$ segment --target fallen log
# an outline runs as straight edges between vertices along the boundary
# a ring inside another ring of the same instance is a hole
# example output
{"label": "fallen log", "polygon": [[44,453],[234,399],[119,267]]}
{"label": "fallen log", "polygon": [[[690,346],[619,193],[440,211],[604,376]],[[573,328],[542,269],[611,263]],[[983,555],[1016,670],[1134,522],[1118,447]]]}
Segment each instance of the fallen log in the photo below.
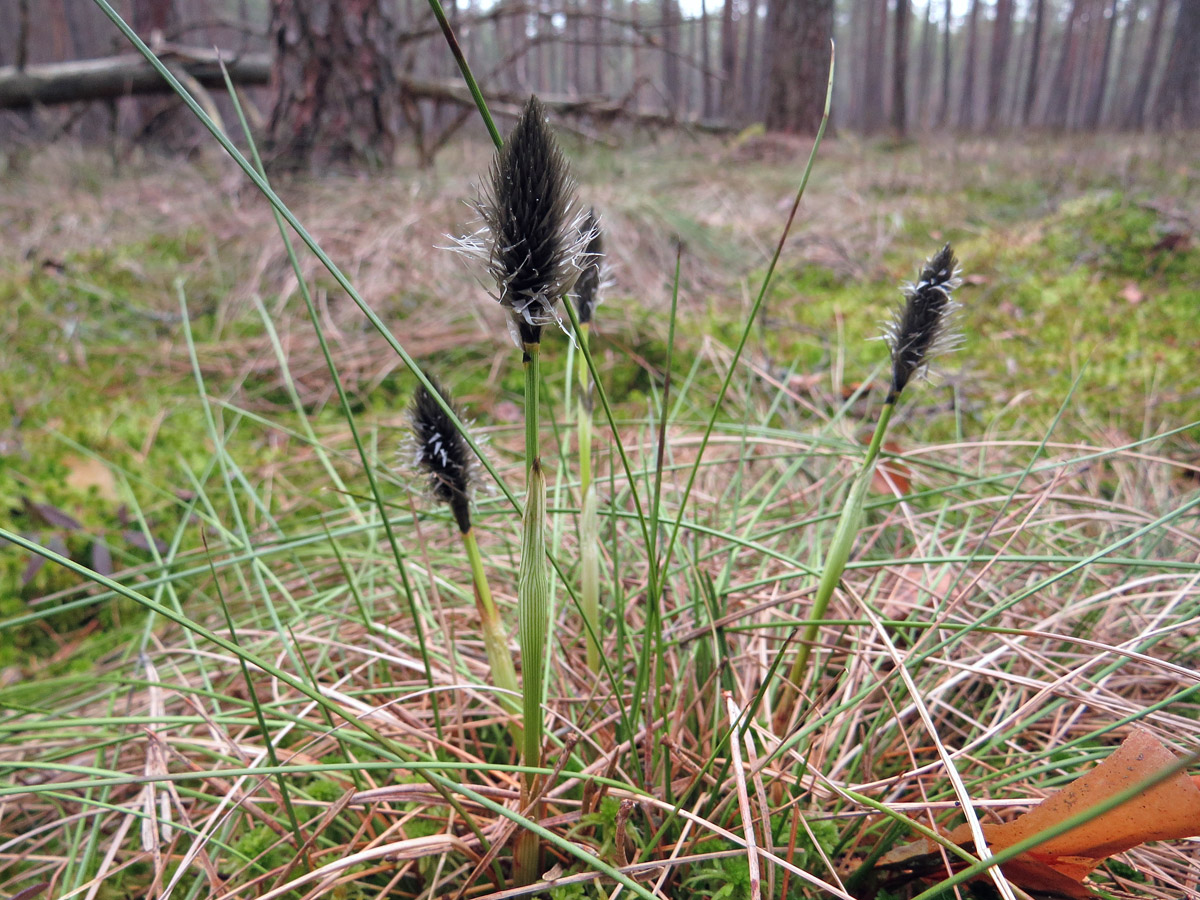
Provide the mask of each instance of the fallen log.
{"label": "fallen log", "polygon": [[[11,66],[0,67],[0,109],[26,109],[36,105],[49,105],[110,99],[128,96],[171,93],[171,87],[140,54],[124,54],[105,58],[28,66],[21,70]],[[219,54],[215,51],[171,45],[161,48],[158,57],[187,83],[189,79],[205,89],[225,89],[219,60],[223,58],[233,84],[241,86],[265,85],[270,81],[273,59],[270,53]],[[733,130],[727,123],[678,118],[666,112],[634,109],[626,102],[601,96],[542,95],[544,107],[559,114],[589,116],[600,122],[623,120],[654,127],[682,127],[718,133]],[[473,107],[475,102],[465,84],[456,80],[436,80],[397,76],[396,86],[414,99],[435,100]],[[485,97],[496,112],[516,115],[528,97],[524,94],[485,89]]]}
{"label": "fallen log", "polygon": [[[27,66],[22,71],[10,66],[0,67],[0,109],[26,109],[36,105],[50,105],[170,92],[171,88],[140,54],[125,54],[106,58]],[[188,76],[204,88],[225,89],[217,54],[212,51],[172,50],[159,55],[167,66]],[[267,53],[224,54],[225,64],[234,85],[265,85],[270,77],[272,57]]]}

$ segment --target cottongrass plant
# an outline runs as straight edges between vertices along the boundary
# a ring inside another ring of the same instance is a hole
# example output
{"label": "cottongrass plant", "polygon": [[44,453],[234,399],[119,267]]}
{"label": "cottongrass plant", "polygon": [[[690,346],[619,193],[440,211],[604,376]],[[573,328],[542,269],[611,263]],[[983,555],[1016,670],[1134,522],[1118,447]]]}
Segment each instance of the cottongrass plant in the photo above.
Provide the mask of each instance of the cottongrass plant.
{"label": "cottongrass plant", "polygon": [[[578,355],[578,390],[577,417],[581,507],[580,530],[581,608],[585,624],[586,659],[590,672],[599,673],[602,667],[601,661],[599,599],[599,529],[596,493],[592,480],[592,440],[594,401],[594,388],[584,353]],[[599,303],[604,282],[604,251],[601,230],[594,209],[590,209],[584,221],[584,230],[592,235],[586,248],[584,269],[572,293],[579,325],[577,336],[582,350],[588,348],[592,318]]]}
{"label": "cottongrass plant", "polygon": [[[516,698],[520,693],[513,659],[508,647],[507,635],[490,589],[471,518],[471,499],[474,477],[473,457],[463,435],[430,390],[421,384],[417,390],[410,411],[415,465],[426,476],[429,495],[448,506],[459,530],[472,572],[475,601],[493,684],[503,691],[500,698],[502,706],[515,715],[509,727],[518,744],[523,732],[517,717],[520,711]],[[451,395],[435,380],[430,378],[431,384],[444,401],[454,409]],[[461,422],[464,416],[455,408],[455,414]]]}
{"label": "cottongrass plant", "polygon": [[[495,286],[494,296],[506,310],[510,333],[522,353],[525,381],[525,452],[527,488],[518,583],[518,617],[523,676],[523,763],[530,768],[541,766],[543,733],[541,700],[545,687],[545,655],[552,601],[550,575],[545,545],[546,479],[541,460],[539,426],[540,349],[544,326],[561,322],[557,306],[586,268],[586,252],[594,231],[585,225],[587,215],[578,208],[575,184],[566,161],[548,125],[543,105],[532,96],[494,159],[488,183],[475,205],[482,224],[475,232],[456,241],[458,249],[483,262]],[[540,841],[533,831],[521,831],[514,847],[516,879],[525,885],[539,876]],[[537,819],[537,777],[527,772],[522,777],[521,810]]]}
{"label": "cottongrass plant", "polygon": [[959,306],[952,293],[961,284],[957,260],[949,242],[923,265],[916,282],[903,285],[904,301],[884,332],[892,363],[891,384],[860,470],[850,488],[832,540],[827,551],[809,618],[776,709],[775,731],[782,733],[790,719],[798,692],[802,689],[822,619],[844,571],[861,524],[863,508],[889,422],[902,393],[914,378],[927,373],[930,361],[936,356],[955,349],[961,341],[953,323]]}

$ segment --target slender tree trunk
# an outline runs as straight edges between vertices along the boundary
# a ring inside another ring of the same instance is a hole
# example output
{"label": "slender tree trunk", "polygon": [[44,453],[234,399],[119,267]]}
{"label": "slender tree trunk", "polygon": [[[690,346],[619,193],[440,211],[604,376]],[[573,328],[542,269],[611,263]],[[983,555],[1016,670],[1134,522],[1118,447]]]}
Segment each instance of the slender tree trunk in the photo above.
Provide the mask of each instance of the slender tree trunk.
{"label": "slender tree trunk", "polygon": [[1087,0],[1086,8],[1081,20],[1081,31],[1077,61],[1073,74],[1070,105],[1068,115],[1068,130],[1078,130],[1082,127],[1085,98],[1089,93],[1092,74],[1095,68],[1094,62],[1096,37],[1098,31],[1097,24],[1102,15],[1102,5],[1106,0]]}
{"label": "slender tree trunk", "polygon": [[944,11],[943,32],[942,67],[941,100],[936,124],[939,128],[947,126],[949,122],[951,101],[951,73],[952,69],[951,36],[951,0],[945,0]]}
{"label": "slender tree trunk", "polygon": [[679,11],[675,0],[661,0],[662,47],[663,82],[668,112],[678,115],[682,99],[682,89],[679,53],[680,49],[678,19]]}
{"label": "slender tree trunk", "polygon": [[1141,130],[1145,124],[1151,84],[1156,66],[1168,0],[1158,0],[1137,79],[1124,119],[1124,127],[1133,130]]}
{"label": "slender tree trunk", "polygon": [[681,76],[681,100],[679,112],[681,117],[690,118],[695,107],[697,98],[703,91],[703,75],[699,71],[696,63],[698,56],[697,46],[698,42],[694,19],[683,19],[680,14],[679,25],[683,48],[680,62]]}
{"label": "slender tree trunk", "polygon": [[742,83],[743,88],[744,120],[750,121],[756,118],[760,110],[760,87],[759,72],[756,66],[761,50],[758,34],[759,0],[749,0],[747,14],[746,47],[743,61],[744,65]]}
{"label": "slender tree trunk", "polygon": [[1022,120],[1025,125],[1031,124],[1034,107],[1039,85],[1038,78],[1043,36],[1045,0],[1036,0],[1035,7],[1035,14],[1031,42],[1030,59]]}
{"label": "slender tree trunk", "polygon": [[1118,56],[1114,69],[1114,82],[1110,97],[1109,112],[1108,116],[1111,124],[1117,125],[1117,110],[1123,110],[1128,100],[1128,94],[1132,87],[1132,81],[1126,74],[1132,67],[1132,44],[1143,0],[1128,0],[1125,8],[1124,23]]}
{"label": "slender tree trunk", "polygon": [[1011,49],[1013,6],[1013,0],[997,0],[989,64],[989,76],[987,98],[986,125],[988,132],[994,132],[999,126],[1002,112],[1009,54]]}
{"label": "slender tree trunk", "polygon": [[864,0],[868,14],[867,27],[867,44],[863,59],[864,73],[862,97],[862,129],[869,134],[876,133],[887,125],[884,93],[886,50],[886,31],[888,0]]}
{"label": "slender tree trunk", "polygon": [[583,32],[583,0],[573,0],[567,4],[566,17],[567,15],[566,38],[568,43],[570,60],[566,82],[563,86],[568,93],[578,96],[586,92],[583,77],[584,33]]}
{"label": "slender tree trunk", "polygon": [[1017,37],[1015,23],[1013,29],[1013,42],[1017,49],[1017,56],[1014,65],[1009,67],[1008,84],[1005,92],[1007,98],[1005,116],[1005,122],[1010,125],[1020,123],[1023,104],[1022,88],[1028,63],[1031,23],[1027,23],[1020,36]]}
{"label": "slender tree trunk", "polygon": [[767,33],[771,46],[768,56],[770,63],[766,87],[766,125],[767,129],[814,135],[819,126],[824,106],[834,14],[833,0],[770,0]]}
{"label": "slender tree trunk", "polygon": [[[641,110],[641,102],[642,88],[645,78],[645,71],[644,54],[640,38],[635,37],[632,49],[633,84],[632,93],[634,108]],[[640,33],[640,15],[641,3],[637,0],[632,0],[629,9],[631,22],[635,33]]]}
{"label": "slender tree trunk", "polygon": [[1071,8],[1064,31],[1061,51],[1052,84],[1054,89],[1050,91],[1044,117],[1045,124],[1051,128],[1062,129],[1067,126],[1072,84],[1077,67],[1077,63],[1081,14],[1086,0],[1072,0]]}
{"label": "slender tree trunk", "polygon": [[929,94],[931,88],[933,57],[933,41],[934,29],[932,17],[932,0],[927,0],[918,53],[918,72],[916,92],[916,125],[919,130],[925,128],[928,122]]}
{"label": "slender tree trunk", "polygon": [[893,67],[891,125],[894,135],[898,138],[907,137],[907,88],[909,13],[909,0],[896,0],[893,39]]}
{"label": "slender tree trunk", "polygon": [[736,103],[737,91],[736,75],[737,71],[737,32],[734,19],[734,0],[724,0],[722,14],[721,51],[721,68],[722,76],[720,96],[720,114],[727,120],[735,120],[734,109]]}
{"label": "slender tree trunk", "polygon": [[715,115],[715,107],[713,78],[707,0],[701,0],[700,35],[701,75],[701,82],[703,91],[702,114],[705,119],[712,119]]}
{"label": "slender tree trunk", "polygon": [[593,77],[592,90],[596,96],[604,96],[606,90],[604,65],[605,57],[604,43],[605,39],[605,0],[592,0],[592,36],[594,49],[593,58]]}
{"label": "slender tree trunk", "polygon": [[1180,0],[1179,11],[1174,31],[1174,36],[1154,108],[1154,124],[1158,130],[1195,128],[1200,126],[1200,0]]}
{"label": "slender tree trunk", "polygon": [[1084,115],[1083,126],[1085,130],[1096,131],[1100,126],[1105,94],[1107,87],[1112,48],[1118,17],[1117,0],[1111,0],[1108,20],[1106,24],[1103,48]]}
{"label": "slender tree trunk", "polygon": [[975,74],[978,67],[978,23],[980,0],[972,0],[968,20],[967,42],[963,65],[962,90],[959,107],[958,128],[969,131],[974,125],[975,97]]}

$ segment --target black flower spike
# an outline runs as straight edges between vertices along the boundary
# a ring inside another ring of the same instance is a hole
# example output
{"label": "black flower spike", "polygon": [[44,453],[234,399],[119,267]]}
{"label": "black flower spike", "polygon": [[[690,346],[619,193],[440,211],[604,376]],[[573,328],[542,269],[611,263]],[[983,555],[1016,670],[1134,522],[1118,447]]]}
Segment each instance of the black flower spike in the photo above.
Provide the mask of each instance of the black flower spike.
{"label": "black flower spike", "polygon": [[933,356],[955,349],[961,339],[953,327],[953,316],[960,306],[952,299],[952,291],[961,284],[957,261],[950,243],[926,262],[916,283],[904,285],[905,302],[885,334],[891,353],[893,368],[892,384],[886,403],[894,403],[909,381],[916,375],[923,374]]}
{"label": "black flower spike", "polygon": [[603,269],[605,256],[601,231],[594,209],[589,209],[582,223],[582,230],[591,235],[582,258],[583,270],[575,285],[573,293],[580,324],[586,324],[591,321],[594,311],[600,300],[600,292],[603,285]]}
{"label": "black flower spike", "polygon": [[496,299],[507,309],[514,338],[519,347],[539,343],[543,325],[560,320],[554,306],[575,284],[583,268],[583,255],[592,236],[590,229],[580,229],[583,215],[576,209],[575,186],[566,161],[548,125],[544,108],[536,97],[531,97],[492,165],[489,183],[475,205],[484,225],[477,233],[456,240],[458,250],[481,259],[497,285]]}
{"label": "black flower spike", "polygon": [[[465,534],[471,529],[470,508],[470,493],[472,477],[472,456],[465,439],[433,395],[424,385],[419,385],[409,413],[416,447],[416,464],[428,475],[430,491],[434,498],[449,505],[460,531]],[[437,382],[430,380],[439,394],[450,404],[450,396]]]}

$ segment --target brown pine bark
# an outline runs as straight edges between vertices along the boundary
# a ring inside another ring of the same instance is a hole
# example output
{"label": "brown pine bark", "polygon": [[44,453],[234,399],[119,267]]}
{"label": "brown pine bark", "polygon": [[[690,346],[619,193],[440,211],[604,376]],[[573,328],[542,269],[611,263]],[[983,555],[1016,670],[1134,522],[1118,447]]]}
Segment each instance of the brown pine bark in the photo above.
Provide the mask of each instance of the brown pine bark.
{"label": "brown pine bark", "polygon": [[721,51],[721,71],[722,77],[720,95],[720,114],[727,120],[733,120],[737,94],[736,74],[737,70],[737,32],[734,19],[734,0],[724,0],[722,14]]}
{"label": "brown pine bark", "polygon": [[1154,109],[1154,124],[1158,130],[1195,128],[1200,126],[1200,0],[1181,0],[1169,54]]}
{"label": "brown pine bark", "polygon": [[744,121],[753,120],[760,112],[761,68],[755,64],[760,61],[762,49],[758,26],[760,6],[759,0],[749,0],[747,12],[746,46],[743,61],[742,94],[743,112],[740,118]]}
{"label": "brown pine bark", "polygon": [[1123,122],[1125,128],[1133,130],[1141,130],[1146,122],[1151,83],[1157,62],[1168,0],[1158,0],[1152,21],[1150,34],[1147,41],[1137,79]]}
{"label": "brown pine bark", "polygon": [[813,135],[819,126],[824,108],[833,25],[834,0],[770,0],[767,29],[769,69],[765,89],[765,125],[770,130]]}
{"label": "brown pine bark", "polygon": [[269,123],[267,148],[274,166],[315,170],[346,164],[364,164],[374,167],[391,165],[395,149],[401,98],[391,60],[396,41],[393,23],[383,14],[381,0],[271,0],[270,32],[276,53],[272,77],[273,108]]}
{"label": "brown pine bark", "polygon": [[930,103],[930,92],[932,81],[934,30],[932,15],[932,0],[927,0],[918,53],[918,66],[916,92],[916,104],[915,115],[917,128],[924,128],[928,123],[928,114]]}
{"label": "brown pine bark", "polygon": [[661,0],[660,17],[662,28],[662,48],[663,82],[668,111],[678,114],[683,98],[680,59],[679,24],[679,10],[676,0]]}
{"label": "brown pine bark", "polygon": [[1099,128],[1108,82],[1108,75],[1116,27],[1118,19],[1117,0],[1111,0],[1109,7],[1102,50],[1099,56],[1099,61],[1093,77],[1082,124],[1085,130],[1094,131]]}
{"label": "brown pine bark", "polygon": [[1035,9],[1035,15],[1031,40],[1030,60],[1025,92],[1025,96],[1022,120],[1025,125],[1031,124],[1035,102],[1039,86],[1038,80],[1044,25],[1045,0],[1036,0]]}
{"label": "brown pine bark", "polygon": [[605,24],[604,19],[605,11],[604,0],[593,0],[592,9],[593,73],[592,89],[595,95],[600,96],[604,95],[606,88],[606,82],[604,69],[605,53],[604,49],[605,31]]}
{"label": "brown pine bark", "polygon": [[711,119],[715,114],[715,105],[709,27],[707,0],[701,0],[700,35],[701,81],[703,97],[702,102],[702,114],[705,119]]}
{"label": "brown pine bark", "polygon": [[943,30],[942,65],[941,98],[937,120],[938,127],[943,127],[949,124],[951,100],[951,74],[952,68],[951,35],[951,0],[945,0],[944,9]]}
{"label": "brown pine bark", "polygon": [[1044,118],[1044,124],[1051,128],[1062,129],[1067,126],[1071,95],[1071,87],[1074,83],[1078,64],[1082,12],[1087,0],[1073,0],[1063,36],[1062,47],[1052,84],[1054,89],[1050,91]]}
{"label": "brown pine bark", "polygon": [[892,98],[891,127],[894,135],[898,138],[907,137],[907,74],[908,64],[909,0],[896,0],[893,36]]}
{"label": "brown pine bark", "polygon": [[866,31],[866,47],[863,56],[863,85],[861,103],[861,129],[868,134],[876,133],[884,128],[887,123],[884,92],[886,49],[886,28],[888,13],[888,0],[863,0],[867,16]]}
{"label": "brown pine bark", "polygon": [[1110,113],[1110,118],[1116,119],[1116,109],[1124,109],[1128,93],[1132,88],[1132,81],[1127,75],[1132,65],[1132,52],[1133,40],[1143,0],[1127,0],[1124,12],[1124,22],[1118,55],[1114,70],[1114,80]]}
{"label": "brown pine bark", "polygon": [[992,42],[988,68],[989,72],[986,115],[986,127],[989,132],[993,132],[999,127],[1004,96],[1009,55],[1011,48],[1013,9],[1013,0],[996,0],[996,17],[993,26]]}
{"label": "brown pine bark", "polygon": [[957,124],[960,129],[969,130],[974,126],[976,71],[978,67],[978,23],[980,0],[972,0],[967,25],[967,42],[963,64],[962,90],[960,97],[958,120]]}

